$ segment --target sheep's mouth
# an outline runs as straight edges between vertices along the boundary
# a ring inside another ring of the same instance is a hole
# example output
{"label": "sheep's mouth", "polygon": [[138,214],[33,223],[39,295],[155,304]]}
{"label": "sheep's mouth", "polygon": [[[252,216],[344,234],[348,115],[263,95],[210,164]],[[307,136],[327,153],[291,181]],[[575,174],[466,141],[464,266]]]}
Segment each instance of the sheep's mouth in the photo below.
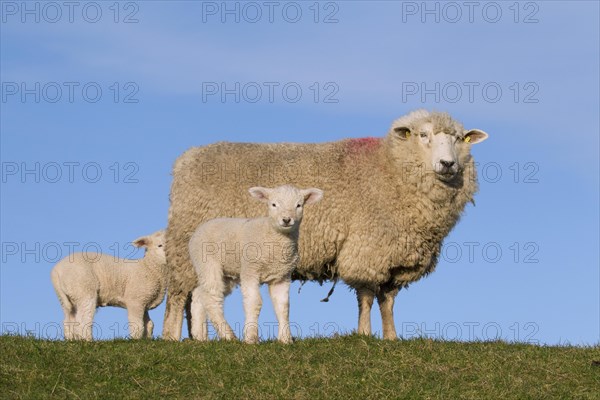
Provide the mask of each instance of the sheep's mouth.
{"label": "sheep's mouth", "polygon": [[459,173],[455,172],[449,170],[447,171],[440,172],[435,174],[438,178],[439,179],[445,182],[448,182],[453,180],[458,174]]}

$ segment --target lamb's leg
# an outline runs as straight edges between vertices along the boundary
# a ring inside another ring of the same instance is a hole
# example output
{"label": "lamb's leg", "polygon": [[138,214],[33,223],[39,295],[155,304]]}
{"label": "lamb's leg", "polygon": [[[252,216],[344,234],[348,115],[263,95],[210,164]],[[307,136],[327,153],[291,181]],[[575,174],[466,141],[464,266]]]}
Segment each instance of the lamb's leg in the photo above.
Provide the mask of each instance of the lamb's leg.
{"label": "lamb's leg", "polygon": [[97,300],[95,296],[94,298],[90,298],[79,301],[76,306],[76,314],[75,321],[76,319],[75,329],[77,333],[75,338],[90,341],[92,340],[92,336],[93,320],[97,304]]}
{"label": "lamb's leg", "polygon": [[69,340],[74,339],[75,334],[74,331],[74,326],[76,322],[76,311],[75,307],[71,302],[66,293],[62,290],[57,273],[53,271],[51,276],[53,284],[64,314],[64,319],[63,324],[64,330],[63,332],[65,340]]}
{"label": "lamb's leg", "polygon": [[[224,295],[222,289],[221,291],[217,290],[211,293],[207,292],[205,287],[199,291],[200,297],[200,301],[203,305],[210,320],[221,339],[227,340],[231,340],[235,339],[235,335],[231,327],[227,322],[224,316]],[[193,328],[196,324],[194,322]]]}
{"label": "lamb's leg", "polygon": [[226,320],[224,316],[223,307],[223,300],[221,299],[220,301],[216,301],[212,302],[210,301],[206,303],[205,307],[210,320],[218,334],[221,339],[227,340],[231,340],[235,339],[235,334],[233,330]]}
{"label": "lamb's leg", "polygon": [[127,308],[129,324],[129,331],[131,339],[139,339],[143,337],[144,329],[144,307],[137,304],[129,305]]}
{"label": "lamb's leg", "polygon": [[64,299],[64,304],[61,298],[61,304],[64,314],[64,336],[65,340],[71,340],[76,338],[76,334],[75,331],[77,322],[76,317],[76,310],[74,305],[69,301],[65,294]]}
{"label": "lamb's leg", "polygon": [[153,329],[154,325],[152,321],[149,316],[148,310],[145,310],[143,318],[144,324],[144,332],[143,337],[146,338],[150,338],[150,340],[153,336]]}
{"label": "lamb's leg", "polygon": [[292,339],[290,330],[289,317],[289,297],[290,281],[283,281],[269,284],[269,290],[273,305],[279,325],[278,332],[278,340],[284,343],[291,343]]}
{"label": "lamb's leg", "polygon": [[357,288],[356,290],[359,310],[358,334],[367,335],[371,335],[371,310],[374,299],[375,294],[373,290],[366,288]]}
{"label": "lamb's leg", "polygon": [[397,338],[393,314],[393,309],[395,298],[399,290],[397,287],[392,287],[382,286],[377,295],[382,321],[383,329],[383,338],[392,340]]}
{"label": "lamb's leg", "polygon": [[245,313],[244,334],[244,339],[246,343],[258,343],[258,319],[262,305],[262,298],[260,294],[260,283],[257,277],[251,276],[249,277],[243,277],[241,280],[241,288],[243,299],[243,304]]}
{"label": "lamb's leg", "polygon": [[207,314],[204,306],[201,301],[201,288],[197,286],[192,293],[191,310],[191,315],[194,321],[194,323],[191,328],[192,338],[196,340],[204,341],[208,340]]}
{"label": "lamb's leg", "polygon": [[65,315],[64,322],[64,336],[65,340],[71,340],[76,338],[75,330],[77,325],[75,310],[74,308],[66,308],[63,310]]}

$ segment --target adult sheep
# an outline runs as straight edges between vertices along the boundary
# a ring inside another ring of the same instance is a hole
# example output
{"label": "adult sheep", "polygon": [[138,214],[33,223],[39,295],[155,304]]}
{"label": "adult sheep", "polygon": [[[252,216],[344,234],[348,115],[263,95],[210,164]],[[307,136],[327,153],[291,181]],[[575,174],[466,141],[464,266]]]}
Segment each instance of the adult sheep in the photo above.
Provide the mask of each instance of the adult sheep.
{"label": "adult sheep", "polygon": [[[358,334],[371,334],[370,312],[374,298],[378,299],[383,325],[383,338],[389,339],[397,338],[393,317],[394,299],[399,289],[432,272],[436,265],[442,242],[457,222],[468,201],[472,201],[477,188],[474,164],[470,151],[471,145],[486,140],[487,134],[479,129],[466,130],[446,113],[417,110],[394,121],[385,138],[350,139],[320,144],[259,144],[222,142],[206,146],[191,148],[178,158],[174,165],[166,249],[170,274],[163,334],[163,338],[179,340],[181,333],[184,306],[189,306],[189,294],[196,286],[196,277],[187,249],[190,237],[200,223],[218,217],[257,217],[263,212],[262,206],[246,201],[247,186],[277,186],[289,183],[299,186],[320,188],[328,194],[306,217],[302,224],[299,244],[300,262],[293,279],[325,281],[338,278],[356,290],[359,309]],[[189,331],[192,322],[187,311]]]}

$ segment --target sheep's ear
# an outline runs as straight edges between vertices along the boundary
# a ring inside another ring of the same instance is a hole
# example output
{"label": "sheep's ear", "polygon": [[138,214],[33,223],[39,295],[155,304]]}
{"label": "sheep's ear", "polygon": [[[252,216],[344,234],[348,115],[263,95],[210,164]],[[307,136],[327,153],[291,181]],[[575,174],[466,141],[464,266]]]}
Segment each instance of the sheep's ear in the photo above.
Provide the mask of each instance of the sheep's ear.
{"label": "sheep's ear", "polygon": [[479,143],[487,139],[489,135],[485,132],[481,130],[476,129],[472,129],[472,130],[465,131],[464,134],[463,141],[472,144]]}
{"label": "sheep's ear", "polygon": [[133,245],[137,247],[147,247],[149,244],[149,239],[146,237],[140,237],[132,242]]}
{"label": "sheep's ear", "polygon": [[302,190],[302,194],[304,197],[304,204],[307,205],[313,204],[318,202],[322,199],[323,195],[323,191],[319,189],[315,188],[312,188],[308,189]]}
{"label": "sheep's ear", "polygon": [[396,127],[392,130],[396,133],[397,137],[403,140],[405,140],[409,138],[411,134],[411,132],[409,128],[407,127]]}
{"label": "sheep's ear", "polygon": [[253,187],[249,189],[249,191],[250,195],[260,201],[264,202],[268,202],[268,189],[261,187]]}

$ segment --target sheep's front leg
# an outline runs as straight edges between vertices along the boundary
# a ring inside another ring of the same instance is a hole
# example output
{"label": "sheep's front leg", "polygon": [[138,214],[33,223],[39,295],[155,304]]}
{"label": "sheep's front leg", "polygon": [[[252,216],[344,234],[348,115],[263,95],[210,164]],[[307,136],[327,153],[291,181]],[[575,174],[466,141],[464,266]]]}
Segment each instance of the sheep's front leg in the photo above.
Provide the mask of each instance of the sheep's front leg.
{"label": "sheep's front leg", "polygon": [[241,278],[241,288],[243,299],[243,304],[245,313],[244,336],[245,343],[258,343],[258,319],[262,305],[262,299],[260,293],[260,283],[257,276],[251,276]]}
{"label": "sheep's front leg", "polygon": [[152,338],[153,334],[153,329],[154,325],[152,320],[150,319],[149,314],[147,309],[144,313],[143,319],[144,323],[144,333],[143,337],[148,338]]}
{"label": "sheep's front leg", "polygon": [[134,339],[139,339],[143,337],[145,324],[144,321],[144,315],[145,311],[143,307],[137,304],[127,307],[128,314],[129,326],[130,337]]}
{"label": "sheep's front leg", "polygon": [[357,288],[356,290],[359,310],[358,334],[367,335],[371,335],[371,313],[372,305],[374,300],[375,294],[373,290],[366,288]]}
{"label": "sheep's front leg", "polygon": [[290,330],[289,317],[289,299],[290,281],[286,280],[269,284],[269,289],[270,295],[278,322],[279,327],[278,330],[278,340],[284,343],[291,343],[292,339]]}
{"label": "sheep's front leg", "polygon": [[393,314],[394,301],[399,289],[394,287],[387,287],[381,287],[377,295],[382,321],[383,331],[383,338],[390,340],[397,339],[397,338]]}

